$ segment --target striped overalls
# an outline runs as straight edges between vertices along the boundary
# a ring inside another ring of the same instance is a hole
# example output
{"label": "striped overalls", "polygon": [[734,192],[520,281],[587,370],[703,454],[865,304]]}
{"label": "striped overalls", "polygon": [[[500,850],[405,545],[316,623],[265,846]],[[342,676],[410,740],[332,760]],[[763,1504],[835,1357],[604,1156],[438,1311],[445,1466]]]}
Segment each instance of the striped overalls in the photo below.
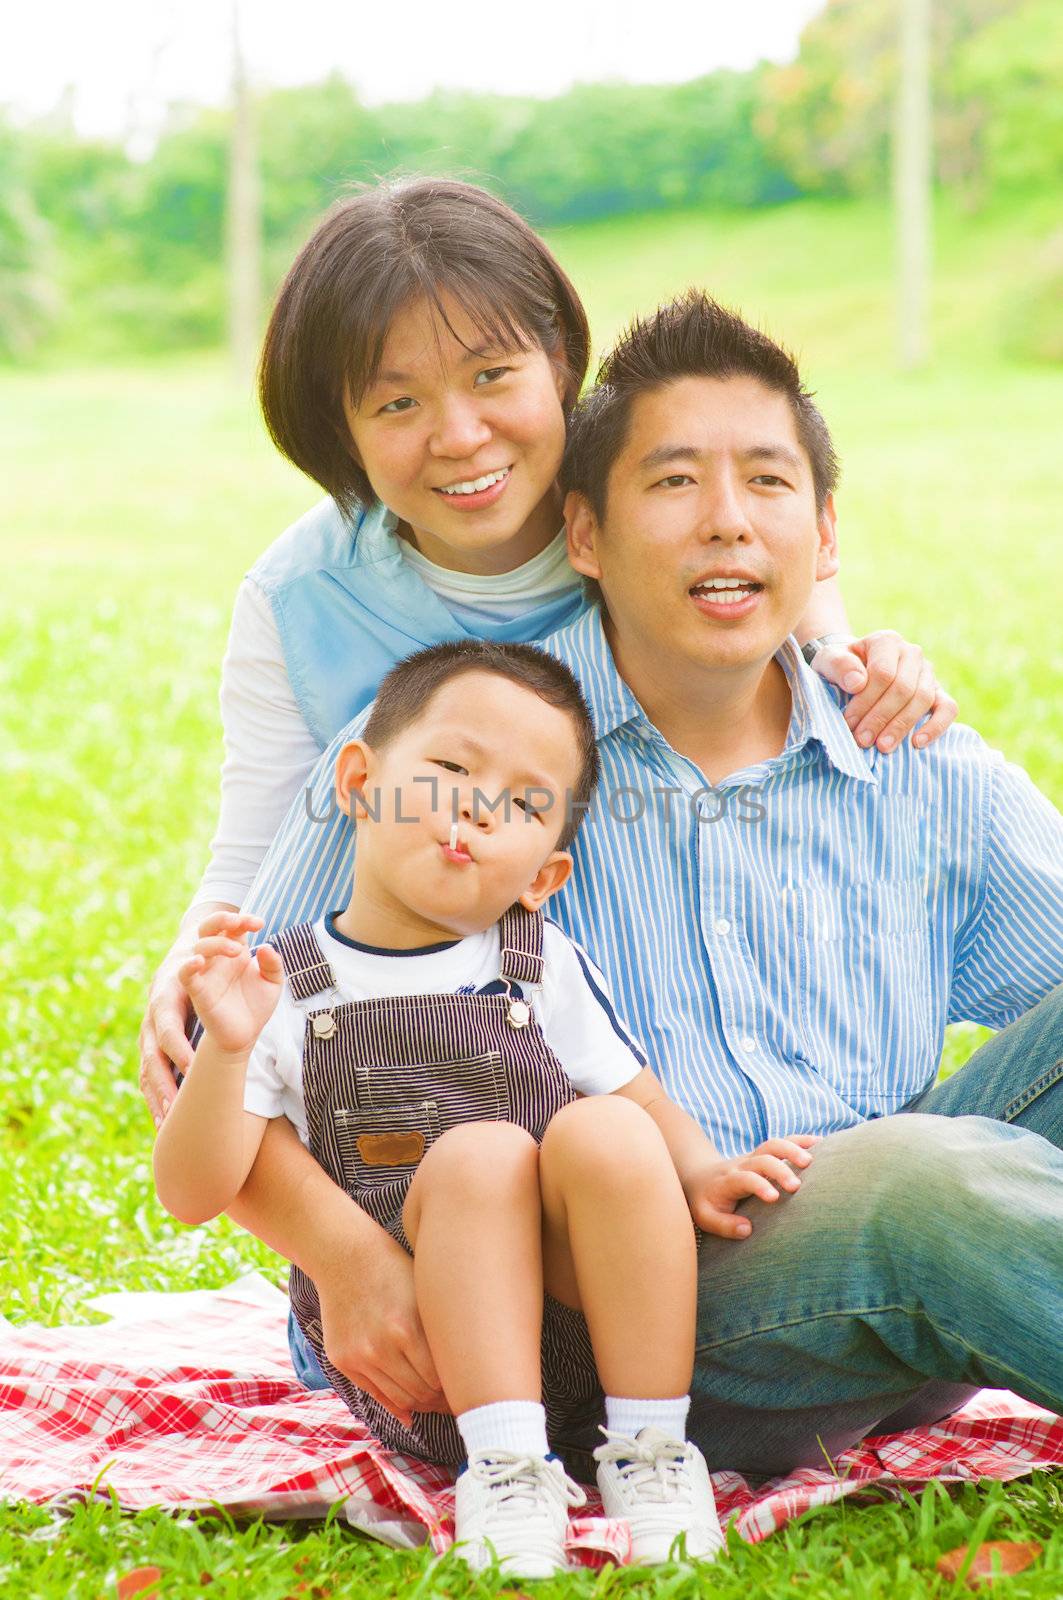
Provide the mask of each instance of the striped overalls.
{"label": "striped overalls", "polygon": [[[552,1116],[577,1095],[515,984],[539,985],[542,978],[543,917],[515,905],[500,919],[501,968],[498,992],[391,997],[348,1003],[328,1000],[336,981],[309,923],[270,939],[282,958],[290,991],[307,1012],[303,1062],[303,1087],[310,1151],[330,1176],[375,1220],[409,1251],[401,1213],[415,1170],[424,1153],[446,1130],[471,1121],[498,1120],[518,1124],[540,1141]],[[330,1382],[350,1407],[388,1448],[445,1464],[461,1464],[466,1454],[452,1416],[417,1412],[410,1430],[330,1364],[323,1349],[318,1296],[314,1283],[296,1266],[291,1267],[290,1294],[295,1315]],[[581,1314],[546,1296],[542,1332],[543,1401],[551,1440],[597,1415],[601,1394],[586,1324]]]}

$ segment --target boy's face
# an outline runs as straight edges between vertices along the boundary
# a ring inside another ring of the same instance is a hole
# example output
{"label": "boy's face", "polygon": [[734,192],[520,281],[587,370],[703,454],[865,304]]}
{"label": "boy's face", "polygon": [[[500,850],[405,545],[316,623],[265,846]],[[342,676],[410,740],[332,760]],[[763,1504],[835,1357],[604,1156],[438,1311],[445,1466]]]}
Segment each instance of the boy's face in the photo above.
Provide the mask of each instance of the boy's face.
{"label": "boy's face", "polygon": [[[556,847],[566,819],[568,795],[577,781],[578,750],[571,715],[547,703],[531,690],[491,672],[469,670],[445,682],[420,715],[379,752],[358,741],[344,748],[337,762],[337,790],[341,806],[357,817],[358,829],[356,880],[360,904],[367,899],[412,927],[464,936],[491,926],[516,900],[534,910],[562,886],[571,868],[571,857]],[[450,846],[453,823],[457,823],[457,849]]]}
{"label": "boy's face", "polygon": [[627,441],[610,471],[605,516],[600,525],[585,498],[573,494],[566,509],[572,565],[599,580],[618,644],[635,643],[649,660],[662,655],[693,667],[746,668],[768,661],[802,616],[815,581],[837,571],[833,504],[817,514],[811,464],[798,438],[788,399],[745,376],[728,379],[682,378],[638,398],[633,404]]}

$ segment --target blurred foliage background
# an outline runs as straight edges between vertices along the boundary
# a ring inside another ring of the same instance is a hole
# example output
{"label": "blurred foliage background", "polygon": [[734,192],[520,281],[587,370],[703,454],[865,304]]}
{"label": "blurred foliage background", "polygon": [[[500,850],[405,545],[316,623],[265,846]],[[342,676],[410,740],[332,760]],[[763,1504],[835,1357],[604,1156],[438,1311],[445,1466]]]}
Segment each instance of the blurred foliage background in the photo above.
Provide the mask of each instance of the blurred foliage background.
{"label": "blurred foliage background", "polygon": [[[256,96],[266,288],[273,289],[319,213],[352,181],[400,171],[461,173],[485,182],[544,229],[622,214],[688,209],[768,209],[804,199],[867,200],[888,193],[891,121],[898,67],[896,8],[877,0],[834,0],[806,29],[793,64],[720,72],[675,86],[587,83],[551,100],[439,92],[418,103],[366,107],[343,77]],[[150,159],[136,161],[118,144],[78,139],[62,109],[27,127],[0,126],[0,353],[9,360],[106,358],[219,344],[225,321],[224,234],[230,115],[225,111],[178,107]],[[934,149],[937,186],[962,216],[1020,210],[1059,187],[1063,168],[1063,10],[1057,0],[943,0],[933,12]],[[1024,245],[1022,268],[991,320],[998,347],[1027,359],[1063,360],[1063,222],[1047,214]]]}

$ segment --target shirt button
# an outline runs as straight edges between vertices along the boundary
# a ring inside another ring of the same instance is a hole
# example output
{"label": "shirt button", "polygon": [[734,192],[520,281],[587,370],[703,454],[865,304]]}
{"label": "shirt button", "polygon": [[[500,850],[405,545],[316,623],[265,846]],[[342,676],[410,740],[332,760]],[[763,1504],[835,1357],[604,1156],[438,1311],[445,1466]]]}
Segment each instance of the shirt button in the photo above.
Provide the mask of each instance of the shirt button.
{"label": "shirt button", "polygon": [[715,921],[714,926],[714,930],[717,935],[724,936],[728,934],[731,930],[731,922],[723,917]]}
{"label": "shirt button", "polygon": [[742,1050],[748,1053],[752,1053],[756,1048],[756,1042],[754,1038],[747,1035],[742,1038],[740,1042]]}

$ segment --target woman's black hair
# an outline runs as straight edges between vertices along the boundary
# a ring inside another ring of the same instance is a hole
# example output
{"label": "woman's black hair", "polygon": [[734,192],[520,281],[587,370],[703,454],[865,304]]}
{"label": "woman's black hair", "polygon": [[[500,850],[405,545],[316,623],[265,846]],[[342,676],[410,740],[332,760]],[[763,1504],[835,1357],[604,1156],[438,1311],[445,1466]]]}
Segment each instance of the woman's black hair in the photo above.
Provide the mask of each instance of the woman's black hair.
{"label": "woman's black hair", "polygon": [[280,292],[266,334],[259,370],[259,394],[268,431],[281,452],[325,489],[346,513],[374,498],[368,478],[355,455],[344,410],[345,398],[356,405],[375,376],[393,318],[407,305],[426,299],[449,329],[442,297],[456,301],[487,343],[505,349],[541,347],[563,375],[566,416],[578,397],[589,361],[590,337],[586,314],[572,284],[543,241],[513,209],[482,188],[453,179],[419,178],[364,186],[329,211],[295,261]]}

